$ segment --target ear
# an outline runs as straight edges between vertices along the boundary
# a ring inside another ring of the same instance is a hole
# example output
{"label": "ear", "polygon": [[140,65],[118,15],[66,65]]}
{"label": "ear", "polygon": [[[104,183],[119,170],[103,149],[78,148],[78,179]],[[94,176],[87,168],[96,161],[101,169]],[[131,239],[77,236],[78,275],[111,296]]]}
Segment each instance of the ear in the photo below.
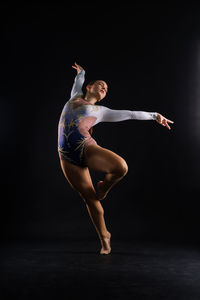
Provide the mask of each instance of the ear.
{"label": "ear", "polygon": [[89,91],[91,87],[90,85],[87,85],[86,88],[87,91]]}

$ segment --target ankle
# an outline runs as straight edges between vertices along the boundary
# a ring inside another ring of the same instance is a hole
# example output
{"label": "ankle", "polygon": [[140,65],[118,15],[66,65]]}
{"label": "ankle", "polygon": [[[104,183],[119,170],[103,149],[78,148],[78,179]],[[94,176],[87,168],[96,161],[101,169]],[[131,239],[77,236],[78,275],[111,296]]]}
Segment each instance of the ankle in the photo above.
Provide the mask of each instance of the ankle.
{"label": "ankle", "polygon": [[100,236],[100,239],[111,238],[111,236],[110,232],[108,232]]}

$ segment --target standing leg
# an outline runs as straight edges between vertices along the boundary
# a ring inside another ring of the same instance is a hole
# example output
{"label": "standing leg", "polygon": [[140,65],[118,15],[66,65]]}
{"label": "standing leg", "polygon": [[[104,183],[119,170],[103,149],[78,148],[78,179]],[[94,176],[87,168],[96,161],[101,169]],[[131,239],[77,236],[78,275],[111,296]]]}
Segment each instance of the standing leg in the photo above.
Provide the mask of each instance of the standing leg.
{"label": "standing leg", "polygon": [[86,205],[89,214],[94,225],[101,242],[102,248],[100,254],[109,254],[111,250],[110,243],[111,234],[107,230],[104,218],[104,210],[100,202],[97,198],[96,194],[91,178],[89,171],[87,167],[83,168],[72,164],[65,160],[60,160],[61,164],[61,167],[66,178],[70,184],[80,195],[83,199]]}

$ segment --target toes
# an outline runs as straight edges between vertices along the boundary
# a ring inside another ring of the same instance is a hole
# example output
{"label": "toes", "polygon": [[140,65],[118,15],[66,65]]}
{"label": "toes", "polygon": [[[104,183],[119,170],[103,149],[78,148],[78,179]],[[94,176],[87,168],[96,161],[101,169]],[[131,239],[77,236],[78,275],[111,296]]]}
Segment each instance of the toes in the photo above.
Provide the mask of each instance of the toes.
{"label": "toes", "polygon": [[100,253],[101,254],[103,255],[110,254],[111,250],[101,250]]}

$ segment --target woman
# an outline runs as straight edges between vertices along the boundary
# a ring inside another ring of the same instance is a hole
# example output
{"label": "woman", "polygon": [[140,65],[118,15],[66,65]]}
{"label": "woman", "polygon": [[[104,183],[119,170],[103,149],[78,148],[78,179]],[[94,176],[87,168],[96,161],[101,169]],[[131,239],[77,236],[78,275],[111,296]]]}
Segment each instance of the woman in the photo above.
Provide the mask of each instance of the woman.
{"label": "woman", "polygon": [[[78,72],[74,82],[71,93],[71,97],[64,107],[60,117],[58,131],[58,151],[62,170],[69,183],[80,195],[84,201],[101,242],[101,247],[100,254],[109,254],[111,251],[110,240],[112,235],[107,230],[104,218],[104,211],[100,201],[104,199],[111,188],[125,176],[128,170],[128,166],[123,158],[113,152],[98,145],[95,140],[91,137],[90,133],[93,126],[100,122],[117,122],[130,119],[145,120],[156,120],[158,123],[171,129],[168,123],[174,123],[158,113],[153,113],[137,111],[121,110],[114,110],[95,104],[102,100],[106,95],[108,88],[107,84],[102,80],[97,80],[89,83],[86,87],[86,94],[83,96],[82,87],[84,80],[85,72],[81,66],[76,63],[73,67]],[[95,190],[90,175],[89,170],[106,173],[104,180],[97,183],[97,193]]]}

